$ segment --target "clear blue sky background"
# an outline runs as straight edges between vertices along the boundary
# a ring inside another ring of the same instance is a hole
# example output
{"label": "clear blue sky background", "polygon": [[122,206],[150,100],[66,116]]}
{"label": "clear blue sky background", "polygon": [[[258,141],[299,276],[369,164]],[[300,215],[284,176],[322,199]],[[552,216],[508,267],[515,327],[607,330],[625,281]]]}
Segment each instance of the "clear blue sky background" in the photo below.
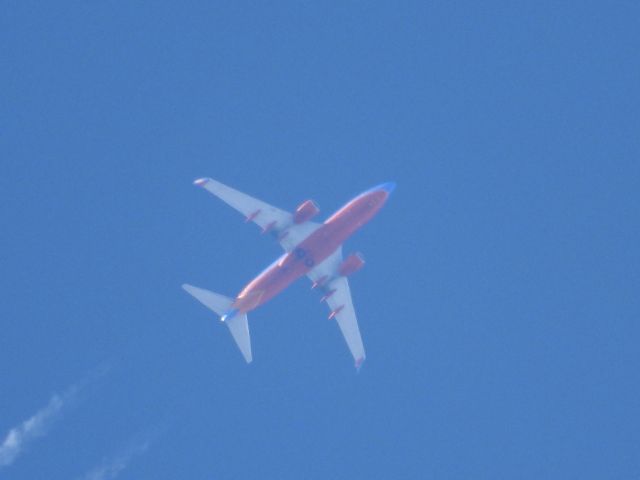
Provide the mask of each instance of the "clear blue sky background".
{"label": "clear blue sky background", "polygon": [[[73,385],[83,384],[81,395],[0,476],[13,479],[77,479],[139,438],[149,436],[150,448],[133,456],[116,476],[123,479],[326,478],[565,478],[630,479],[640,476],[639,286],[640,204],[640,8],[637,2],[208,2],[39,2],[10,0],[0,6],[0,299],[0,439]],[[346,243],[346,252],[362,251],[368,263],[350,282],[369,359],[358,376],[337,328],[305,279],[250,316],[255,361],[248,367],[218,319],[179,289],[184,281],[232,296],[280,253],[277,245],[221,202],[190,184],[199,176],[210,176],[288,210],[313,197],[327,215],[360,191],[387,180],[399,185],[379,217]],[[110,369],[97,379],[92,372],[106,362]]]}

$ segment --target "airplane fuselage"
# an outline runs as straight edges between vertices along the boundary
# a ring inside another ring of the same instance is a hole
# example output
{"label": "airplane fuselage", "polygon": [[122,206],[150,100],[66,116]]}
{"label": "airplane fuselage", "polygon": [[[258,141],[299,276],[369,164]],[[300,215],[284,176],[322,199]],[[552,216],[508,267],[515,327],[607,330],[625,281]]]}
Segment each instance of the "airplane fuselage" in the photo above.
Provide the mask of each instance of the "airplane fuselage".
{"label": "airplane fuselage", "polygon": [[322,226],[313,232],[292,250],[281,257],[275,262],[246,285],[236,298],[233,305],[234,312],[245,313],[254,309],[265,303],[285,289],[298,278],[306,274],[328,257],[348,238],[376,215],[387,199],[392,188],[392,184],[386,184],[367,191],[350,201],[324,222]]}

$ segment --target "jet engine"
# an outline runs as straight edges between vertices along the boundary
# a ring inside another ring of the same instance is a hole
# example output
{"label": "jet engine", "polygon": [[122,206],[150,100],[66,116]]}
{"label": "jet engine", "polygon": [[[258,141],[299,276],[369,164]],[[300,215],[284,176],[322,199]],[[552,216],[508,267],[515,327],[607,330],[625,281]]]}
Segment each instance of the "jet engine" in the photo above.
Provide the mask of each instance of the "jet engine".
{"label": "jet engine", "polygon": [[300,205],[296,210],[294,216],[294,224],[300,224],[305,222],[316,216],[320,211],[318,207],[313,200],[307,200]]}
{"label": "jet engine", "polygon": [[348,256],[341,264],[339,268],[339,274],[342,276],[348,276],[354,273],[363,267],[365,263],[364,259],[360,253],[355,253]]}

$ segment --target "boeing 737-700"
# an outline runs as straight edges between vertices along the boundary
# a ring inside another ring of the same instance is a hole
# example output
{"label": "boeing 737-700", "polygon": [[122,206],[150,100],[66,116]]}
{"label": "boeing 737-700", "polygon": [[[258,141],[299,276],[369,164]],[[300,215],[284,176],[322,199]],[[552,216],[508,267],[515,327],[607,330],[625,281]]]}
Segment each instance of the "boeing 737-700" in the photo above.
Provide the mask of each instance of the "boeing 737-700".
{"label": "boeing 737-700", "polygon": [[252,356],[247,313],[268,301],[304,274],[312,281],[312,288],[322,291],[322,301],[327,303],[330,309],[329,319],[335,319],[355,361],[355,365],[358,370],[366,357],[352,301],[347,277],[362,267],[364,262],[360,254],[354,253],[343,259],[342,244],[356,231],[375,216],[388,199],[395,186],[393,182],[385,183],[366,191],[354,198],[321,224],[311,221],[320,211],[312,200],[305,201],[291,214],[209,178],[197,179],[194,184],[204,188],[243,214],[248,222],[254,222],[262,229],[262,233],[274,236],[286,252],[282,256],[245,286],[235,299],[186,284],[182,287],[200,302],[220,316],[221,321],[226,324],[247,363],[252,362]]}

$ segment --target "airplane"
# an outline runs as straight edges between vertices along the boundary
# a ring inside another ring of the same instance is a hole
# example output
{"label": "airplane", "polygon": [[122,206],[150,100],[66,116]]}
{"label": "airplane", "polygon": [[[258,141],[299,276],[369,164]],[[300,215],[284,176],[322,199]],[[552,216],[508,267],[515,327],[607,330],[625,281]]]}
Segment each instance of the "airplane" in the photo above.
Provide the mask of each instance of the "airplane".
{"label": "airplane", "polygon": [[276,238],[285,253],[245,286],[235,299],[184,283],[181,287],[211,310],[220,316],[220,320],[228,326],[232,336],[247,363],[252,363],[252,356],[247,314],[278,294],[300,277],[306,275],[312,282],[311,288],[322,292],[321,302],[326,302],[330,309],[329,320],[336,320],[355,362],[355,366],[358,371],[365,359],[365,352],[352,301],[347,277],[365,265],[361,254],[355,252],[343,260],[342,243],[376,215],[388,199],[395,186],[393,182],[383,183],[360,194],[346,204],[321,224],[311,221],[320,211],[314,200],[307,200],[298,206],[294,213],[289,213],[234,189],[210,178],[194,180],[194,184],[205,189],[244,215],[246,222],[255,222],[261,229],[263,234],[269,234]]}

